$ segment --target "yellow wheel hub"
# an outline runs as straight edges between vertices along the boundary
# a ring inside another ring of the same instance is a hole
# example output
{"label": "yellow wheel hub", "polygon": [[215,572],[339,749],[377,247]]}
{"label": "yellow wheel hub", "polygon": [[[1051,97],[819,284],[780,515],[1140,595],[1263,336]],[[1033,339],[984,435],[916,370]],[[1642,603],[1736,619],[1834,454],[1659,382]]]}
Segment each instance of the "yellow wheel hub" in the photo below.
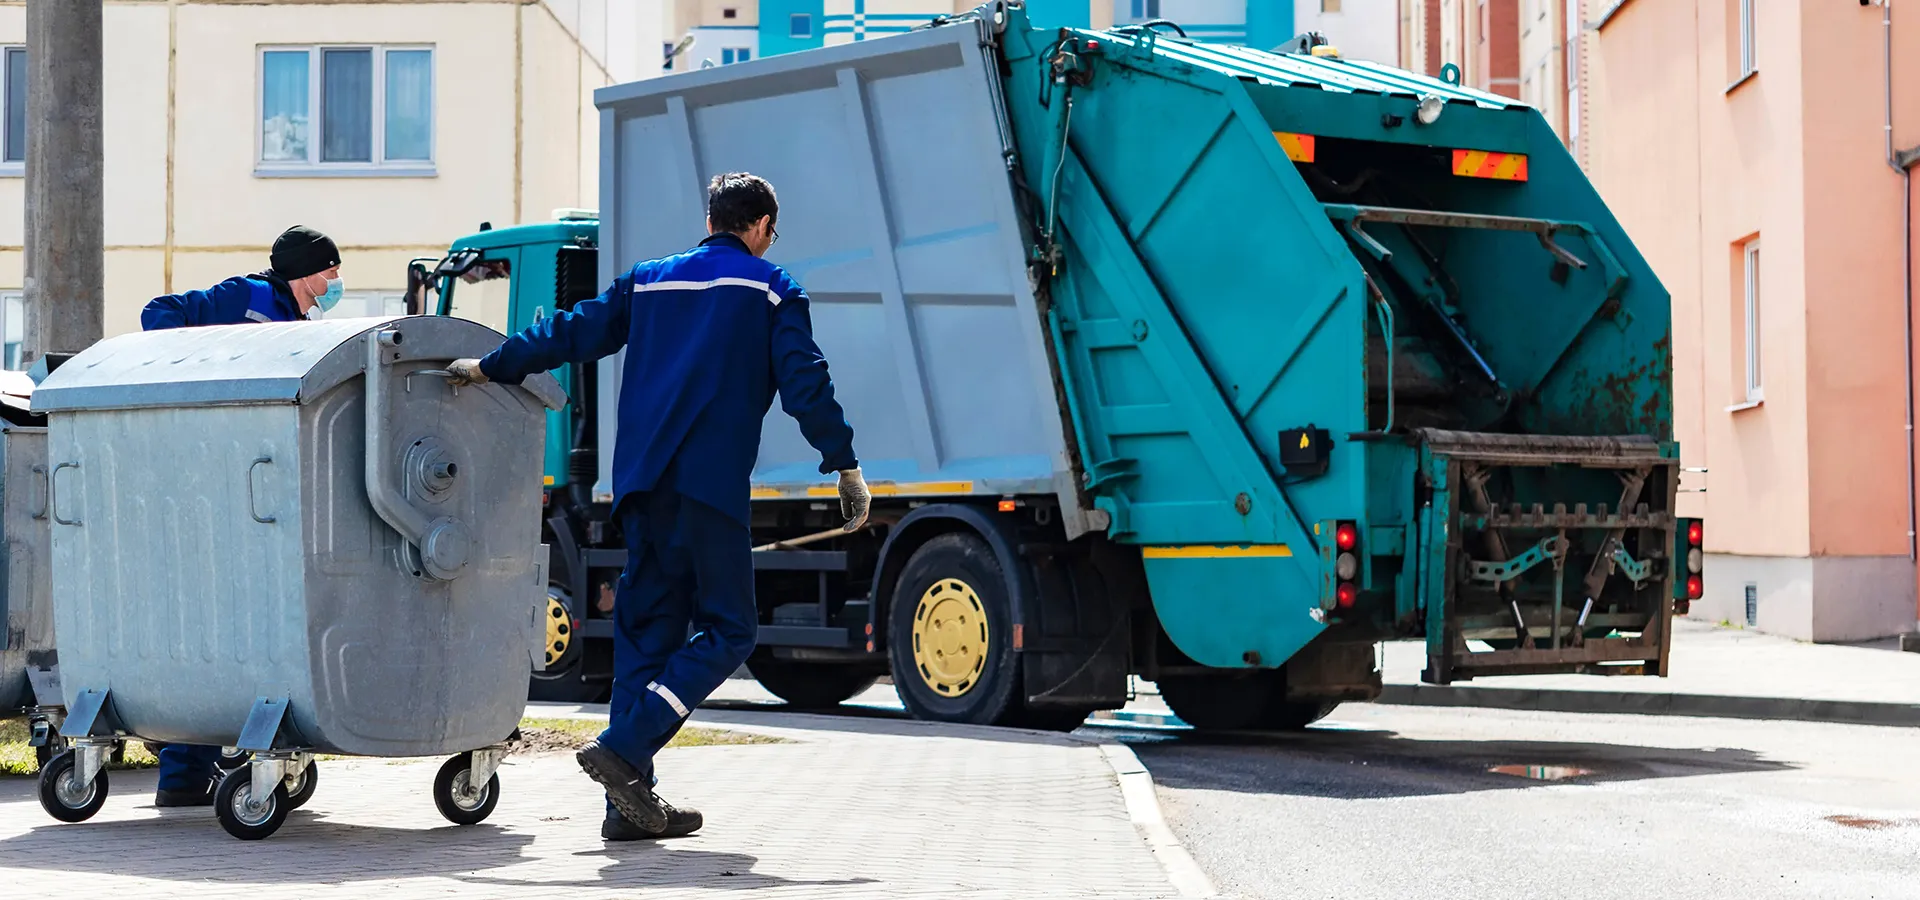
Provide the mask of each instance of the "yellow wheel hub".
{"label": "yellow wheel hub", "polygon": [[573,631],[571,619],[567,611],[558,599],[549,595],[546,622],[545,666],[551,667],[563,657],[570,645]]}
{"label": "yellow wheel hub", "polygon": [[950,698],[962,696],[979,682],[988,658],[989,642],[988,621],[980,596],[962,580],[949,578],[936,581],[921,597],[915,610],[912,631],[912,643],[915,665],[924,682],[939,695]]}

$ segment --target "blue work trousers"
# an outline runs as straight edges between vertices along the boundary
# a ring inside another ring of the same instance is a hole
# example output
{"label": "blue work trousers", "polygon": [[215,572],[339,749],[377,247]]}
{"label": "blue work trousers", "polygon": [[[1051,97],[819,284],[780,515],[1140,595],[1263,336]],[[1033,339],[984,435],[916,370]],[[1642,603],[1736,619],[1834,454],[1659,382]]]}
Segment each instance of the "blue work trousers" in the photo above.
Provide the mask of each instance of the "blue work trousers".
{"label": "blue work trousers", "polygon": [[216,776],[216,765],[220,755],[220,747],[177,744],[165,744],[155,748],[159,763],[158,791],[204,791]]}
{"label": "blue work trousers", "polygon": [[748,527],[718,510],[665,488],[629,495],[618,510],[630,556],[616,595],[613,681],[609,726],[598,740],[654,780],[653,757],[677,733],[687,716],[744,662],[755,646],[757,622],[750,538]]}

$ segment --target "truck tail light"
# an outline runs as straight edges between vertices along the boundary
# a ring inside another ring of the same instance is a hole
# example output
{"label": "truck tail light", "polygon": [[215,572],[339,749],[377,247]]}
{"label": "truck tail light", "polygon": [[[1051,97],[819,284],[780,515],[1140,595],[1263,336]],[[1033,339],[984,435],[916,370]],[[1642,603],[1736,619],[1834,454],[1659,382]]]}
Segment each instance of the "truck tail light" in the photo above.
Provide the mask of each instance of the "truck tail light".
{"label": "truck tail light", "polygon": [[1338,609],[1346,610],[1355,607],[1360,591],[1360,568],[1357,523],[1342,521],[1335,524],[1334,534],[1335,556],[1334,574],[1336,583],[1334,598]]}
{"label": "truck tail light", "polygon": [[1701,519],[1682,519],[1678,521],[1679,531],[1675,553],[1675,563],[1678,569],[1675,573],[1674,597],[1676,613],[1685,614],[1690,611],[1690,601],[1702,598],[1704,593],[1704,525]]}

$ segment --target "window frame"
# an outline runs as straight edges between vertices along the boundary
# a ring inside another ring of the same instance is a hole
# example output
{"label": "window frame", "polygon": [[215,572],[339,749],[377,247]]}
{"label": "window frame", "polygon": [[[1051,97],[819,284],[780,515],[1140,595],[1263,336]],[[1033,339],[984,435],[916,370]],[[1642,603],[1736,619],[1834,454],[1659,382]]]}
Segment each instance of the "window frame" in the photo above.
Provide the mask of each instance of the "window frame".
{"label": "window frame", "polygon": [[1763,338],[1762,297],[1759,280],[1761,243],[1758,237],[1741,244],[1744,357],[1744,390],[1742,394],[1744,404],[1757,405],[1764,400]]}
{"label": "window frame", "polygon": [[[256,45],[255,87],[252,113],[254,144],[254,176],[263,178],[388,177],[433,177],[437,175],[438,60],[437,45],[430,43],[340,43],[294,44],[277,43]],[[370,161],[332,162],[322,161],[323,133],[324,54],[328,51],[369,51],[371,55]],[[308,54],[308,144],[306,161],[264,160],[265,55],[271,52],[304,52]],[[428,110],[427,159],[386,160],[387,56],[395,52],[424,51],[428,53]]]}
{"label": "window frame", "polygon": [[[23,363],[25,350],[24,321],[25,306],[23,289],[0,290],[0,370],[11,371],[22,371],[26,368]],[[12,307],[18,304],[21,320],[21,340],[18,344],[18,353],[10,357],[6,350],[6,331],[12,317]]]}
{"label": "window frame", "polygon": [[1732,86],[1737,86],[1758,72],[1757,33],[1757,0],[1734,0],[1735,8],[1734,21],[1737,33],[1739,57],[1736,78]]}
{"label": "window frame", "polygon": [[[0,177],[24,177],[25,147],[24,136],[22,143],[22,157],[18,160],[8,160],[4,158],[5,147],[9,136],[8,127],[11,117],[5,106],[6,100],[11,95],[5,80],[11,69],[9,62],[10,55],[17,52],[24,56],[27,52],[25,44],[0,44]],[[27,101],[23,90],[22,103]],[[23,124],[25,119],[25,110],[22,114]]]}

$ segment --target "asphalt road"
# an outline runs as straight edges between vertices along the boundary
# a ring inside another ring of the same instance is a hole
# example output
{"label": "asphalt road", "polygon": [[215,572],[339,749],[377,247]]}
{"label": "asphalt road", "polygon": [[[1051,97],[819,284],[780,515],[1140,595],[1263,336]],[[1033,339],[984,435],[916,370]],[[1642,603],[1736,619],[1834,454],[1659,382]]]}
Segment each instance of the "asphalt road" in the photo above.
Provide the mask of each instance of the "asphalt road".
{"label": "asphalt road", "polygon": [[1920,730],[1782,722],[1536,713],[1351,704],[1305,734],[1239,739],[1124,735],[1155,777],[1165,813],[1178,836],[1226,896],[1240,898],[1469,898],[1475,900],[1706,898],[1920,898]]}

